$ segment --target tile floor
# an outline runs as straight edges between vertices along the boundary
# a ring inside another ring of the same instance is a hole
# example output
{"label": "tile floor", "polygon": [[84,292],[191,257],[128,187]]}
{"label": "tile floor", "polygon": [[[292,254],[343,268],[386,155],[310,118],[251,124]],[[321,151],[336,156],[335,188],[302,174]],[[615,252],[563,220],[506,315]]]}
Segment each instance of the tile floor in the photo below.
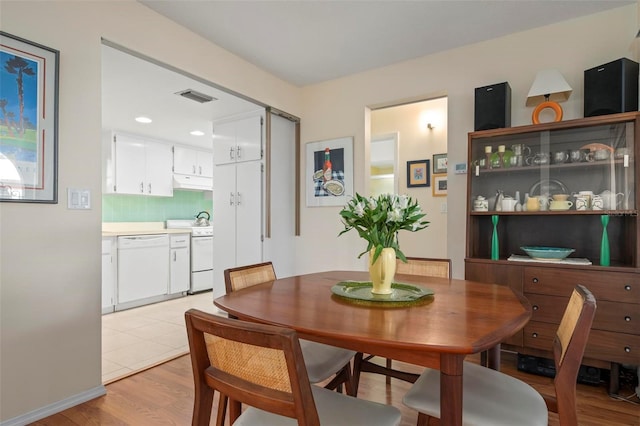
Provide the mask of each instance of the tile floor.
{"label": "tile floor", "polygon": [[184,319],[184,312],[192,307],[215,314],[223,315],[213,304],[211,292],[206,292],[145,306],[108,314],[102,316],[102,382],[106,384],[166,361],[188,353],[188,344]]}

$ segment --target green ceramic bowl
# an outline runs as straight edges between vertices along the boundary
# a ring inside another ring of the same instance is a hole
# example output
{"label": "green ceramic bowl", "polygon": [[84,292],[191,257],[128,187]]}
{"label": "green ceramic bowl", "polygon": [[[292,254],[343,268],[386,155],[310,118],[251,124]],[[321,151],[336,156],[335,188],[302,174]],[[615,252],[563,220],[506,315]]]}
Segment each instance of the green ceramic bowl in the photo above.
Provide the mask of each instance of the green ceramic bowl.
{"label": "green ceramic bowl", "polygon": [[552,247],[538,246],[524,246],[520,248],[527,253],[530,257],[534,259],[547,260],[563,260],[568,256],[575,251],[575,249],[569,248]]}

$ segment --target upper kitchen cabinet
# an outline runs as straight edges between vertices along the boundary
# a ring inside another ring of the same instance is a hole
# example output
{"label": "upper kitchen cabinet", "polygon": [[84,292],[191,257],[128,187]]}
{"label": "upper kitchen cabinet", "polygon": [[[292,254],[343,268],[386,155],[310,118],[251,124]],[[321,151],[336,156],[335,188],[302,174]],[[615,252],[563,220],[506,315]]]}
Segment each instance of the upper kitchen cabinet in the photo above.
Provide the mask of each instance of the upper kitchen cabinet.
{"label": "upper kitchen cabinet", "polygon": [[262,132],[263,116],[262,113],[231,121],[221,121],[214,124],[213,129],[214,138],[213,149],[215,164],[225,164],[256,160],[262,159]]}
{"label": "upper kitchen cabinet", "polygon": [[143,137],[109,131],[104,133],[103,148],[103,172],[105,176],[104,181],[105,185],[104,192],[110,193],[144,195],[155,196],[173,196],[172,170],[173,160],[172,150],[170,145]]}
{"label": "upper kitchen cabinet", "polygon": [[173,149],[173,171],[177,174],[206,177],[210,178],[213,177],[213,155],[211,151],[200,150],[178,145],[175,145]]}

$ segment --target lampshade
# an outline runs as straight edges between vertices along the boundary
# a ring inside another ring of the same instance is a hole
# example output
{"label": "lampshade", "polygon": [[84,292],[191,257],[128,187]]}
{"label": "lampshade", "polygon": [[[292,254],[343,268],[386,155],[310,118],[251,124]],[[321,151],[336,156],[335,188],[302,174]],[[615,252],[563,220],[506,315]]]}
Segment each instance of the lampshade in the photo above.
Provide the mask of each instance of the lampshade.
{"label": "lampshade", "polygon": [[544,97],[549,96],[548,100],[558,102],[566,101],[569,97],[572,91],[572,89],[558,70],[554,69],[540,71],[538,72],[528,94],[526,106],[534,106],[546,100]]}

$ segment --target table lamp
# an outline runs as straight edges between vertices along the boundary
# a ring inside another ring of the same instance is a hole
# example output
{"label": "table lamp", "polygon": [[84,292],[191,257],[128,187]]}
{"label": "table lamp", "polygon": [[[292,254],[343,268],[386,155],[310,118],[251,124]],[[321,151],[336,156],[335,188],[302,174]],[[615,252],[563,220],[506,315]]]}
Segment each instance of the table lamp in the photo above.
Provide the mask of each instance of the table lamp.
{"label": "table lamp", "polygon": [[526,105],[529,106],[537,105],[532,114],[532,120],[534,124],[540,124],[539,116],[541,111],[547,108],[550,108],[555,111],[556,116],[554,121],[561,121],[563,114],[562,108],[557,102],[566,101],[570,96],[572,89],[558,70],[554,69],[538,71],[528,94]]}

